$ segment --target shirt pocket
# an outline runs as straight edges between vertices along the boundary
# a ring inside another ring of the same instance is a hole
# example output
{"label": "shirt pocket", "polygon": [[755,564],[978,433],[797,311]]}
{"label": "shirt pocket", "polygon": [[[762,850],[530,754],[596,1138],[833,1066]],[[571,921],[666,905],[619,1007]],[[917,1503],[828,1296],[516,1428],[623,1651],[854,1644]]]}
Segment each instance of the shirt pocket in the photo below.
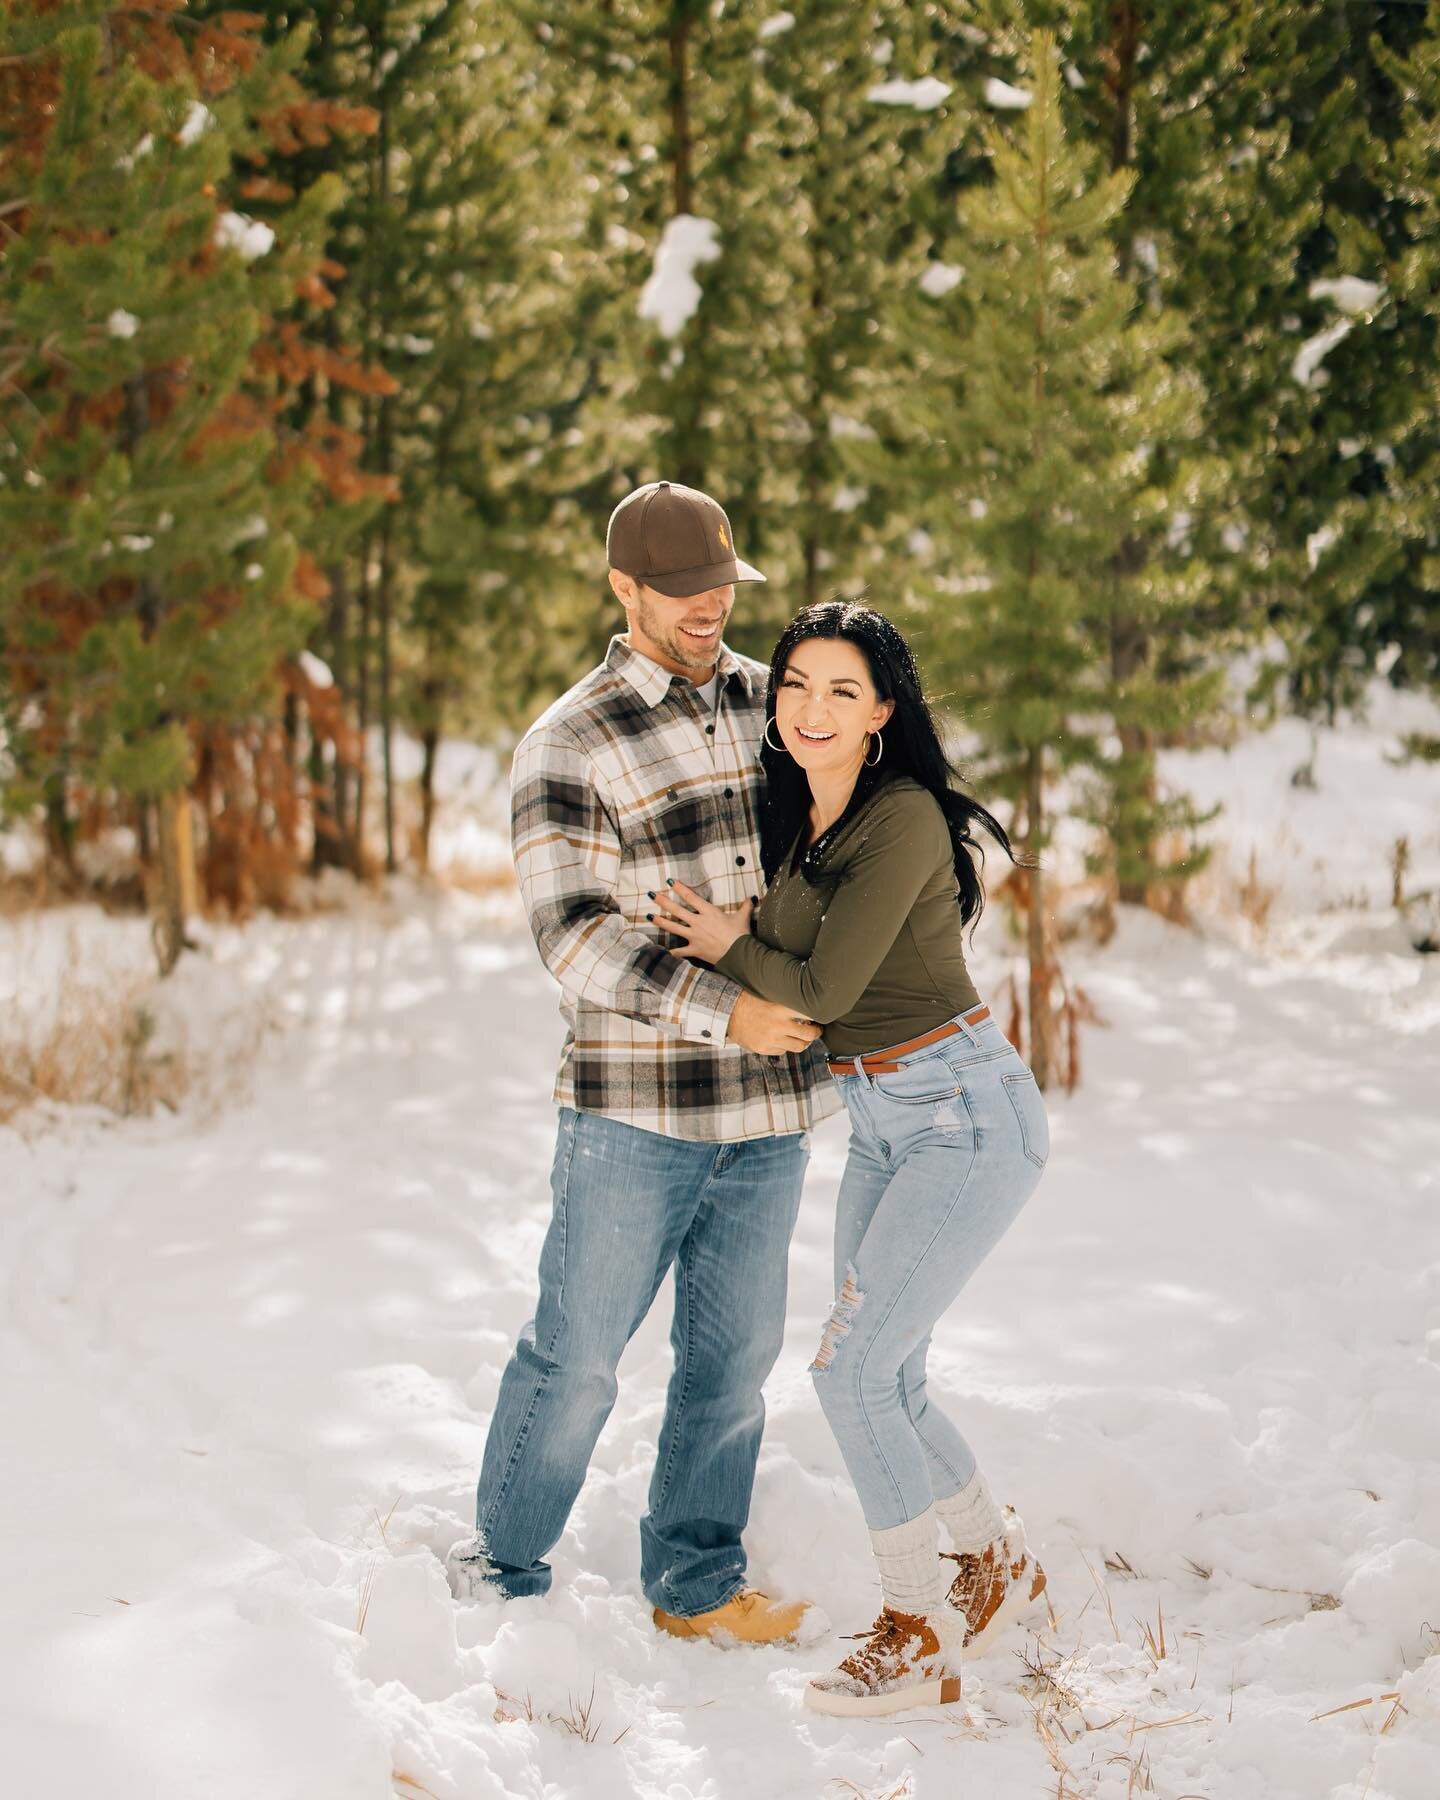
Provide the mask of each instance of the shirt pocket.
{"label": "shirt pocket", "polygon": [[653,909],[648,890],[657,890],[668,875],[699,882],[702,852],[716,841],[719,827],[711,800],[703,791],[673,787],[642,789],[634,782],[613,796],[622,851],[617,896],[627,918],[644,924],[646,912]]}

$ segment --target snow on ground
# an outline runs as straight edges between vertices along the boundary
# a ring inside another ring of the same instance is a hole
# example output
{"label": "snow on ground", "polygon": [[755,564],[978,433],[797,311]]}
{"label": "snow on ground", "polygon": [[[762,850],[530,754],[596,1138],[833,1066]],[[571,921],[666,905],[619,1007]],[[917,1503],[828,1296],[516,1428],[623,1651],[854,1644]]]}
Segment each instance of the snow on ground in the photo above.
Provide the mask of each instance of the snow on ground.
{"label": "snow on ground", "polygon": [[[1266,938],[1190,932],[1132,913],[1107,949],[1070,955],[1105,1024],[1088,1029],[1082,1089],[1052,1102],[1055,1151],[1038,1195],[935,1337],[934,1374],[1004,1499],[1016,1502],[1049,1573],[1055,1618],[969,1668],[963,1704],[866,1724],[816,1719],[800,1705],[805,1673],[842,1650],[741,1652],[657,1638],[637,1585],[637,1533],[668,1366],[668,1303],[658,1304],[622,1364],[620,1396],[542,1601],[455,1608],[437,1557],[465,1528],[497,1374],[529,1306],[547,1207],[555,998],[509,901],[397,888],[385,905],[214,934],[193,1010],[219,1027],[220,973],[267,1030],[250,1083],[223,1108],[120,1121],[97,1109],[0,1132],[0,1326],[7,1626],[0,1644],[0,1713],[14,1791],[113,1800],[328,1800],[869,1795],[1287,1800],[1435,1800],[1440,1749],[1440,1108],[1440,959],[1414,955],[1380,902],[1397,821],[1414,836],[1417,871],[1439,852],[1435,772],[1390,769],[1383,721],[1321,742],[1314,794],[1288,787],[1294,744],[1274,733],[1195,763],[1231,805],[1236,844],[1294,833],[1260,869],[1285,887]],[[793,1252],[790,1330],[775,1374],[749,1544],[761,1583],[817,1600],[840,1633],[862,1629],[878,1604],[860,1516],[805,1374],[830,1298],[828,1227],[845,1144],[835,1119],[822,1128]],[[76,915],[0,921],[0,973],[19,994]],[[981,929],[976,976],[993,993],[1005,965],[997,910]]]}

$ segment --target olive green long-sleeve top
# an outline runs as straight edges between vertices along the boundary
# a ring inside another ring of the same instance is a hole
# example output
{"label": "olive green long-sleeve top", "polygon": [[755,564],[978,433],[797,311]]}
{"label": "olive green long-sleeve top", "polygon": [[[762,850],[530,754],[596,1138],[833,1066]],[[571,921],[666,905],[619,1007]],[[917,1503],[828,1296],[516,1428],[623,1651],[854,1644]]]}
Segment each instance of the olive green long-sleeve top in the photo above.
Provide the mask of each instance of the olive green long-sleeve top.
{"label": "olive green long-sleeve top", "polygon": [[786,1005],[823,1026],[824,1046],[831,1055],[852,1056],[906,1041],[977,1005],[978,998],[965,964],[951,837],[939,804],[930,793],[909,778],[898,777],[882,785],[835,840],[816,884],[793,868],[801,839],[791,848],[756,913],[753,933],[738,939],[715,966],[760,997]]}

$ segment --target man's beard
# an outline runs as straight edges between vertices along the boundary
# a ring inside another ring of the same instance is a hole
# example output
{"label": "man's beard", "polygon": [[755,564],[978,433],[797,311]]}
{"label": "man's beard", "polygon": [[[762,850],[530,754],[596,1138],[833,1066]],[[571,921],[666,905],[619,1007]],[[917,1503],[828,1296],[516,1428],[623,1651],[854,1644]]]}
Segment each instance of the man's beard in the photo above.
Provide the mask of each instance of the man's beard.
{"label": "man's beard", "polygon": [[719,630],[711,645],[701,645],[688,638],[678,626],[665,626],[643,597],[639,601],[637,622],[640,629],[649,640],[663,649],[683,666],[697,670],[707,670],[715,663],[728,614],[721,617]]}

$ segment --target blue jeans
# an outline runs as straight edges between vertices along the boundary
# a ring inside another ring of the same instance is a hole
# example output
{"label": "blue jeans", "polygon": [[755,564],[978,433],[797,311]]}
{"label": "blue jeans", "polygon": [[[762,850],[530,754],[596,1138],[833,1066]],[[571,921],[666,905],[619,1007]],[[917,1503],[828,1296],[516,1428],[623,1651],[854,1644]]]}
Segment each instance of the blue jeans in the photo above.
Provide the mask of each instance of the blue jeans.
{"label": "blue jeans", "polygon": [[552,1580],[546,1556],[560,1537],[617,1394],[616,1366],[670,1267],[675,1269],[674,1363],[641,1536],[641,1580],[651,1604],[685,1617],[720,1606],[744,1585],[746,1559],[742,1545],[765,1414],[761,1389],[782,1344],[788,1255],[808,1150],[801,1134],[722,1144],[668,1138],[600,1115],[562,1109],[552,1175],[553,1215],[540,1258],[540,1293],[535,1317],[525,1325],[502,1377],[478,1483],[475,1537],[459,1553],[508,1597],[546,1593]]}
{"label": "blue jeans", "polygon": [[933,1500],[951,1497],[967,1484],[977,1466],[972,1450],[927,1394],[926,1361],[932,1329],[1018,1213],[1038,1182],[1050,1146],[1046,1112],[1033,1076],[992,1019],[901,1059],[897,1074],[836,1076],[853,1128],[838,1200],[835,1243],[836,1304],[811,1371],[824,1412],[833,1430],[871,1530],[891,1528],[921,1515]]}

